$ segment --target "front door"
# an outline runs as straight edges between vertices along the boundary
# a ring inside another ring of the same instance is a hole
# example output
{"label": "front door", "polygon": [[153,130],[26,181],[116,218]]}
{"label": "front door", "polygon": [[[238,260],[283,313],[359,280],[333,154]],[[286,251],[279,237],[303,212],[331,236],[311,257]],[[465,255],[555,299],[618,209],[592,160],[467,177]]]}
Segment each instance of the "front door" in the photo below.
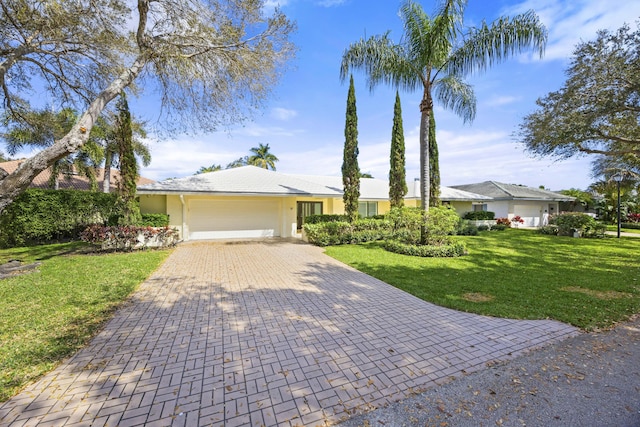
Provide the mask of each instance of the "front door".
{"label": "front door", "polygon": [[305,218],[311,215],[317,215],[322,214],[322,202],[305,202],[297,201],[297,228],[299,231],[302,227]]}

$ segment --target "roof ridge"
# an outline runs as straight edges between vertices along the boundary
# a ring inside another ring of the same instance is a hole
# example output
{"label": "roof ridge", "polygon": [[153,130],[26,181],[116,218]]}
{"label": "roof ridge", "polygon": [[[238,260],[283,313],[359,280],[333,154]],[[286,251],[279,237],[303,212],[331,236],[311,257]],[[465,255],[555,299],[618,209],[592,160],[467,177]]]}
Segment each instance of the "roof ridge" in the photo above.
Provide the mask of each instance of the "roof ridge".
{"label": "roof ridge", "polygon": [[506,184],[500,183],[496,181],[491,180],[488,182],[490,182],[501,190],[505,192],[507,194],[512,197],[515,197],[513,193],[507,190],[503,185],[508,185]]}

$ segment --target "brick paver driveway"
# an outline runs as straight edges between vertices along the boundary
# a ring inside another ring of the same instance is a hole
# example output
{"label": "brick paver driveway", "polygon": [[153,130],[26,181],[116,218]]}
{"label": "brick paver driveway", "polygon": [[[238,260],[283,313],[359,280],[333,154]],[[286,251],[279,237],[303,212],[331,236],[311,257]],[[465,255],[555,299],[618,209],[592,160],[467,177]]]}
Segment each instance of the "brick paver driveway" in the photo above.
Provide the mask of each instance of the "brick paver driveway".
{"label": "brick paver driveway", "polygon": [[491,318],[457,312],[429,304],[327,257],[318,247],[274,239],[262,242],[205,242],[180,245],[158,271],[153,274],[90,345],[48,375],[0,407],[0,425],[136,426],[140,425],[311,426],[337,423],[350,415],[366,411],[526,350],[577,333],[576,329],[554,321],[520,321]]}

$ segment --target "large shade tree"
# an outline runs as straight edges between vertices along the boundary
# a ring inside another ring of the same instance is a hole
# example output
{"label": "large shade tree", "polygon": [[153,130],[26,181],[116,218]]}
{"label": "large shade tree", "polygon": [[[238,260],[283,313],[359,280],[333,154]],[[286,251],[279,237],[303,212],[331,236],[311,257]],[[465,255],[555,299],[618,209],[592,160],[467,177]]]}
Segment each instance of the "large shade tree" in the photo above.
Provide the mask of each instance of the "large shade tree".
{"label": "large shade tree", "polygon": [[441,2],[433,16],[429,17],[418,3],[404,2],[399,12],[404,26],[404,34],[399,42],[392,41],[388,33],[360,40],[350,45],[344,52],[341,67],[341,78],[345,79],[351,69],[360,69],[366,72],[371,90],[382,82],[407,91],[421,90],[422,96],[419,106],[421,115],[420,128],[420,163],[421,203],[424,210],[428,210],[430,197],[429,148],[430,120],[435,100],[439,101],[444,108],[452,110],[467,122],[475,118],[476,103],[472,87],[464,81],[464,77],[474,72],[483,70],[512,56],[533,48],[542,55],[548,34],[533,10],[514,17],[502,16],[489,25],[484,21],[477,27],[464,27],[463,21],[467,0],[446,0]]}
{"label": "large shade tree", "polygon": [[638,169],[640,153],[640,23],[634,32],[626,25],[616,31],[599,31],[595,40],[580,43],[574,51],[571,63],[566,73],[568,77],[562,88],[545,96],[537,101],[538,109],[525,117],[519,128],[517,137],[534,155],[564,158],[582,154],[597,154],[604,156],[605,160],[596,160],[594,175],[599,175],[616,164],[618,169]]}
{"label": "large shade tree", "polygon": [[58,105],[75,107],[81,114],[70,130],[51,145],[25,161],[14,173],[0,175],[0,213],[19,194],[26,189],[35,176],[58,160],[76,151],[88,141],[90,132],[105,107],[127,87],[158,89],[165,119],[161,123],[174,130],[191,127],[208,130],[246,117],[248,108],[259,106],[268,94],[294,50],[289,38],[294,26],[277,10],[266,17],[263,1],[201,0],[138,0],[133,4],[127,0],[85,0],[58,2],[42,0],[7,0],[0,3],[0,112],[12,120],[34,125],[26,119],[30,106],[27,99],[44,90]]}
{"label": "large shade tree", "polygon": [[[77,113],[71,108],[65,108],[55,112],[51,107],[37,110],[29,111],[24,113],[24,121],[15,121],[5,120],[4,132],[0,132],[0,138],[4,143],[10,155],[14,155],[25,149],[40,150],[52,146],[58,139],[63,137],[72,128],[78,117]],[[49,166],[50,174],[49,188],[59,189],[59,176],[68,177],[77,174],[87,177],[92,188],[97,190],[96,168],[102,161],[104,154],[104,148],[93,136],[94,132],[85,144],[74,153],[56,160]]]}

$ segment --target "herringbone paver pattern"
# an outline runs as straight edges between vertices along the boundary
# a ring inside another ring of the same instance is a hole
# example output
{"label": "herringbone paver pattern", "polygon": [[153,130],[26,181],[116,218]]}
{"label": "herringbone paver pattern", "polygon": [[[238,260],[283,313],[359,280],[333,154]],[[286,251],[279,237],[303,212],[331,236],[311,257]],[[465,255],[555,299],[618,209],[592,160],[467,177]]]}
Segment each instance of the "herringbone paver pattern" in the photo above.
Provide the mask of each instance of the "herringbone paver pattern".
{"label": "herringbone paver pattern", "polygon": [[0,407],[0,424],[14,426],[274,426],[311,426],[333,424],[352,414],[372,409],[536,346],[578,333],[575,328],[553,321],[520,321],[490,318],[453,311],[429,304],[329,258],[317,247],[278,240],[259,242],[207,242],[182,244],[139,290],[86,349]]}

